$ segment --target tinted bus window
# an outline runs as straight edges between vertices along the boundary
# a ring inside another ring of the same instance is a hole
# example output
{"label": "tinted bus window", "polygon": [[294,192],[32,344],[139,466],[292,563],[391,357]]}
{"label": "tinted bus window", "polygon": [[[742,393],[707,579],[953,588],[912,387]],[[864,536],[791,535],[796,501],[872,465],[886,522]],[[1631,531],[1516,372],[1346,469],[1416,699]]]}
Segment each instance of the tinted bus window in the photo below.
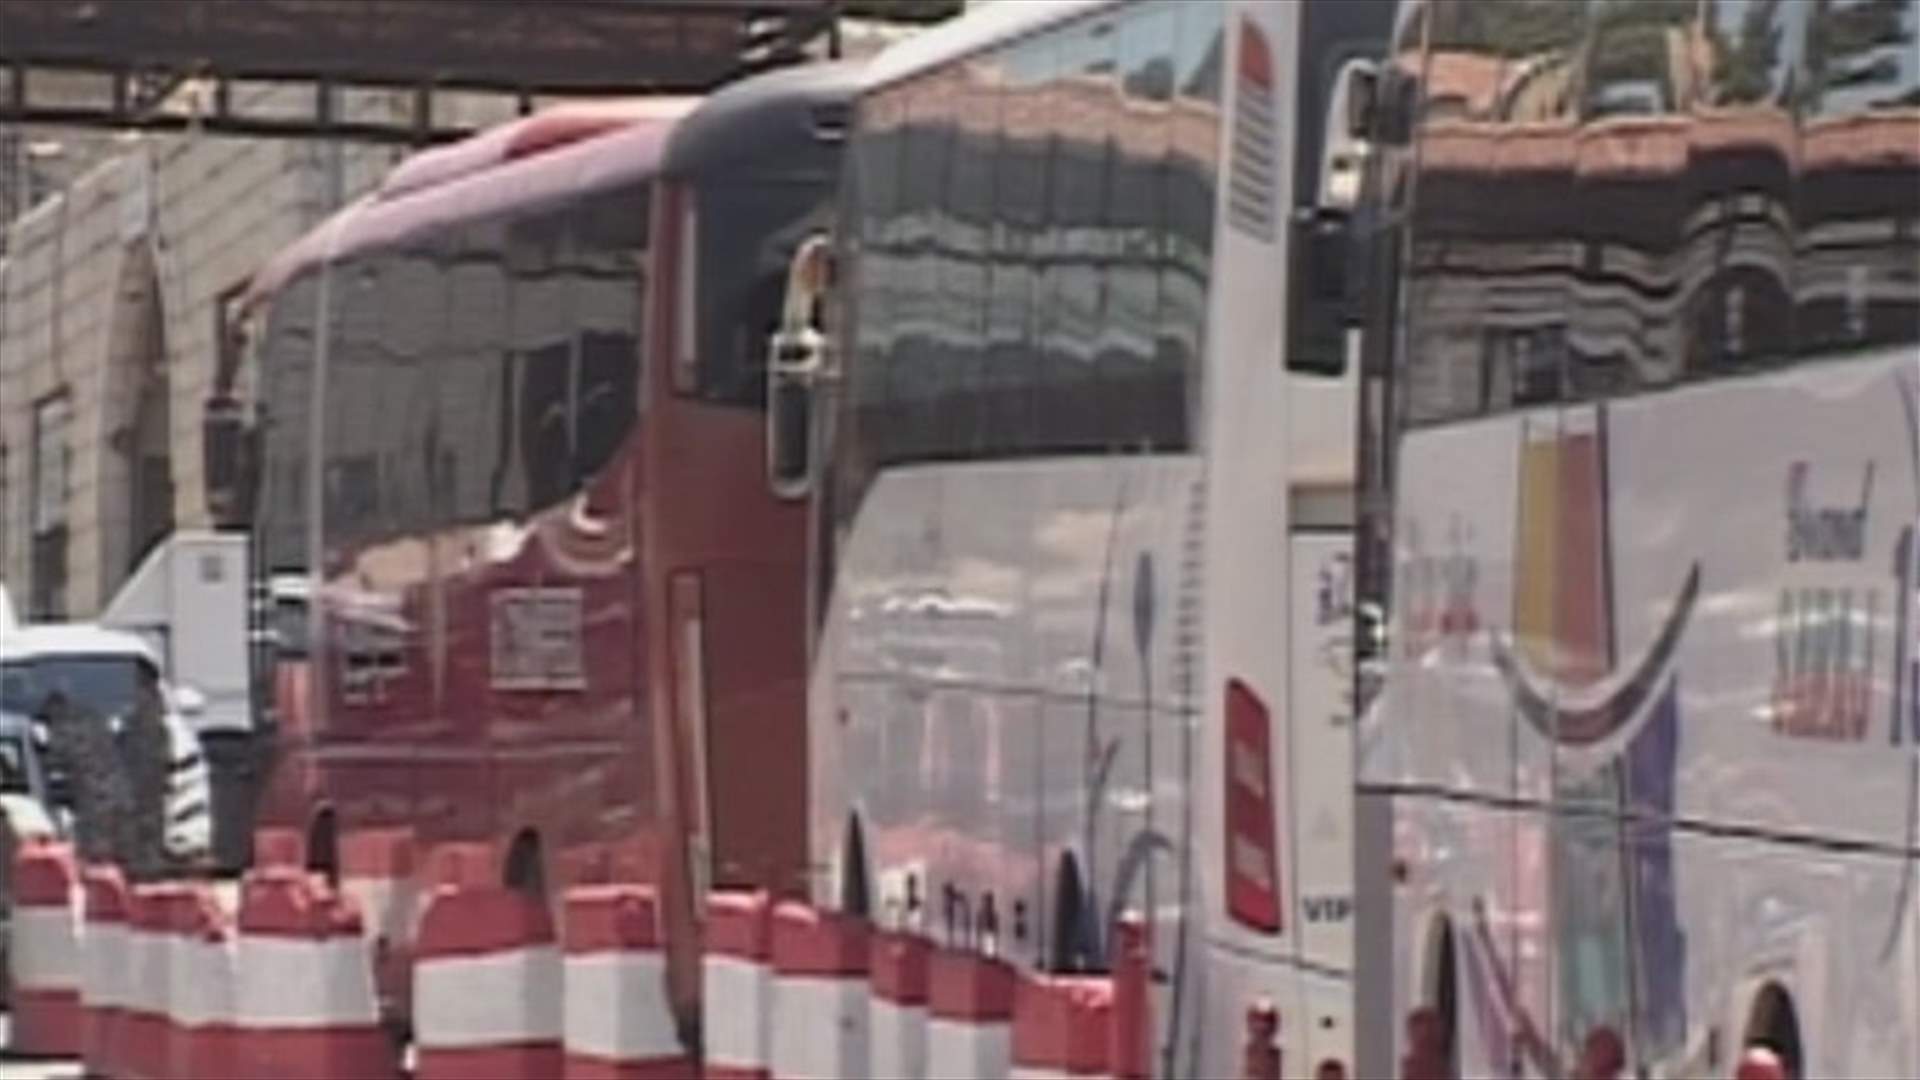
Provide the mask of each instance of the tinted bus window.
{"label": "tinted bus window", "polygon": [[1809,10],[1798,88],[1801,154],[1794,328],[1798,353],[1812,357],[1844,354],[1861,348],[1920,340],[1920,181],[1920,124],[1913,119],[1920,100],[1920,4],[1913,0],[1830,0]]}
{"label": "tinted bus window", "polygon": [[262,459],[254,534],[258,560],[267,573],[297,573],[307,569],[310,423],[312,401],[317,278],[309,272],[291,281],[275,296],[266,317],[265,329],[257,358]]}
{"label": "tinted bus window", "polygon": [[764,407],[767,340],[777,326],[789,262],[802,239],[827,227],[826,201],[817,182],[742,181],[705,184],[699,190],[696,269],[699,300],[699,397],[719,404]]}
{"label": "tinted bus window", "polygon": [[1577,263],[1580,212],[1573,200],[1579,63],[1586,36],[1585,8],[1551,0],[1473,0],[1427,8],[1429,39],[1417,117],[1418,169],[1407,258],[1404,406],[1409,423],[1427,423],[1559,400],[1568,349],[1570,290]]}

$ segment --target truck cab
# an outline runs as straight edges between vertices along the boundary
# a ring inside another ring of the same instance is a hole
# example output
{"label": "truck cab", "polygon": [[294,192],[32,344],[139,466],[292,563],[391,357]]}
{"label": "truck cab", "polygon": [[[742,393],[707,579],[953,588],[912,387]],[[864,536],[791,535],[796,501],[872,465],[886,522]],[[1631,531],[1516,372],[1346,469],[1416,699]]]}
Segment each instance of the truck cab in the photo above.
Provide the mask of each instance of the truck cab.
{"label": "truck cab", "polygon": [[[17,625],[0,638],[0,710],[28,717],[28,729],[36,756],[44,760],[50,738],[37,717],[51,694],[61,692],[103,718],[116,734],[134,709],[141,680],[153,679],[165,704],[163,722],[167,730],[169,762],[163,842],[171,859],[190,865],[204,864],[211,852],[210,789],[208,768],[191,722],[205,705],[198,692],[178,691],[167,682],[160,659],[141,637],[87,623]],[[46,788],[56,804],[64,780],[55,770],[45,775]]]}

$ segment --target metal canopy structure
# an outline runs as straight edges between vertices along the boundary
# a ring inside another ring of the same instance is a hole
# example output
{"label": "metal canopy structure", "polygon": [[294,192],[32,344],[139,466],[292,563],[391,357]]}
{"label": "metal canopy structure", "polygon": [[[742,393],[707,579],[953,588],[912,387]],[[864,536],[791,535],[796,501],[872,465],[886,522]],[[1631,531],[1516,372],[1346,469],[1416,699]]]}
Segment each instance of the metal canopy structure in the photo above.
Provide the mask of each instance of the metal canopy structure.
{"label": "metal canopy structure", "polygon": [[[516,95],[526,110],[538,96],[702,92],[744,74],[802,59],[810,45],[833,39],[840,0],[0,0],[0,123],[77,125],[129,129],[183,129],[246,135],[329,136],[422,143],[466,133],[436,125],[432,103],[436,89]],[[414,92],[412,117],[387,123],[338,116],[338,88],[404,88]],[[251,115],[236,107],[234,87],[264,81],[312,84],[311,108],[298,114]],[[175,92],[190,79],[209,89],[182,107]]]}

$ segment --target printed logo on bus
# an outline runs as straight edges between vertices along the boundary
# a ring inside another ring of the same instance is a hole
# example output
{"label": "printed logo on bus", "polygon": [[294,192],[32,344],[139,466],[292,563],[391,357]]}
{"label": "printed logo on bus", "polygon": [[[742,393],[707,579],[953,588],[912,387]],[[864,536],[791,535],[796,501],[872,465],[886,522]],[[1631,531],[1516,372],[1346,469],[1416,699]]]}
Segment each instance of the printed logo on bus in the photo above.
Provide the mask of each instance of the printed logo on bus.
{"label": "printed logo on bus", "polygon": [[1591,746],[1623,734],[1633,721],[1647,717],[1661,692],[1670,687],[1672,663],[1699,595],[1701,570],[1697,560],[1682,579],[1659,634],[1634,663],[1622,671],[1615,656],[1605,459],[1605,415],[1598,407],[1584,414],[1568,413],[1539,424],[1533,417],[1521,420],[1520,506],[1515,539],[1514,607],[1510,631],[1491,635],[1492,658],[1521,714],[1540,735],[1562,745]]}
{"label": "printed logo on bus", "polygon": [[1227,216],[1233,228],[1261,241],[1272,242],[1276,234],[1276,209],[1279,150],[1274,92],[1274,65],[1270,46],[1263,31],[1252,20],[1242,18],[1237,55],[1234,115],[1232,129]]}
{"label": "printed logo on bus", "polygon": [[[1555,804],[1605,808],[1581,826],[1553,817],[1546,833],[1554,953],[1584,958],[1581,965],[1565,965],[1553,991],[1558,1028],[1544,1042],[1572,1046],[1597,1028],[1637,1031],[1643,1052],[1657,1059],[1678,1049],[1686,1033],[1687,939],[1679,924],[1670,830],[1651,823],[1671,821],[1675,808],[1680,707],[1677,651],[1699,594],[1701,570],[1696,560],[1681,579],[1658,634],[1633,662],[1622,664],[1617,651],[1606,409],[1600,406],[1520,420],[1519,502],[1514,543],[1515,576],[1510,631],[1490,634],[1493,658],[1517,710],[1562,756],[1553,776]],[[1506,1039],[1539,1030],[1513,989],[1514,980],[1485,936],[1480,943],[1486,955],[1468,957],[1475,997],[1500,999],[1501,1007],[1477,1010]],[[1617,815],[1633,817],[1651,824],[1629,831]],[[1561,749],[1600,750],[1604,753],[1562,754]]]}
{"label": "printed logo on bus", "polygon": [[1265,702],[1241,680],[1231,679],[1226,686],[1225,807],[1225,853],[1228,908],[1232,918],[1246,928],[1270,935],[1282,932],[1281,892],[1275,836],[1275,809],[1278,803],[1272,788],[1271,715]]}

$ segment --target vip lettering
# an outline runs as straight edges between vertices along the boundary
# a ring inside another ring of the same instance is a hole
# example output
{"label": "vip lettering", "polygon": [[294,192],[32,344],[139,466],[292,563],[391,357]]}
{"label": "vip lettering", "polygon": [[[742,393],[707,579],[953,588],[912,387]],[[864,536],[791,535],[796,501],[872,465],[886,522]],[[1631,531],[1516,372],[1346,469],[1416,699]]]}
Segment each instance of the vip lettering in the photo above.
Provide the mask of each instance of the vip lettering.
{"label": "vip lettering", "polygon": [[1308,896],[1303,899],[1303,905],[1307,921],[1311,923],[1331,923],[1344,921],[1351,917],[1353,906],[1352,900],[1345,896]]}
{"label": "vip lettering", "polygon": [[1864,557],[1869,508],[1874,478],[1874,464],[1869,461],[1864,470],[1857,505],[1851,507],[1816,505],[1808,491],[1811,468],[1807,462],[1795,462],[1789,467],[1786,492],[1787,556],[1789,561],[1858,561]]}

